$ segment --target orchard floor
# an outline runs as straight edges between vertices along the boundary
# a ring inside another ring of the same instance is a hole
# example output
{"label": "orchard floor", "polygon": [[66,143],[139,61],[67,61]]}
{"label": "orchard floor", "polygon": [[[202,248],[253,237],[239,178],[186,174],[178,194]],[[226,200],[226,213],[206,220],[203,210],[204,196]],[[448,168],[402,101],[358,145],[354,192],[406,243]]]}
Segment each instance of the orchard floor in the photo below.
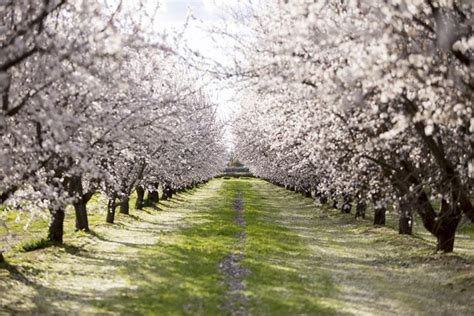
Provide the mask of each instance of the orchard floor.
{"label": "orchard floor", "polygon": [[[413,237],[398,235],[394,229],[387,227],[373,227],[369,220],[357,221],[352,216],[318,206],[310,199],[274,186],[260,179],[215,179],[193,191],[180,194],[174,199],[140,211],[133,211],[131,216],[119,215],[115,225],[102,224],[103,214],[91,214],[92,233],[73,232],[71,214],[67,216],[65,245],[24,252],[13,246],[6,254],[7,264],[0,266],[0,314],[70,314],[227,315],[324,315],[328,314],[399,315],[473,315],[474,283],[474,237],[459,233],[454,254],[447,255],[433,254],[434,240],[426,234],[418,233]],[[37,238],[36,234],[44,234],[44,223],[34,224],[27,238]],[[23,236],[18,230],[16,239]]]}

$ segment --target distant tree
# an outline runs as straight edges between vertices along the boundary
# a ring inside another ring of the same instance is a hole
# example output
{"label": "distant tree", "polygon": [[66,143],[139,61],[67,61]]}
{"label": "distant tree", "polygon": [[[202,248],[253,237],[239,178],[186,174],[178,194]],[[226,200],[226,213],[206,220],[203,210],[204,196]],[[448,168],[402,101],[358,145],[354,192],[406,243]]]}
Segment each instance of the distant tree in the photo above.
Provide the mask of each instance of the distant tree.
{"label": "distant tree", "polygon": [[[411,213],[416,211],[426,229],[438,239],[437,249],[446,252],[453,250],[455,232],[462,215],[474,221],[474,209],[469,197],[473,193],[471,183],[474,176],[473,107],[472,67],[474,46],[472,22],[474,17],[474,6],[472,1],[455,1],[404,1],[375,3],[371,1],[315,2],[273,1],[263,4],[236,21],[245,21],[246,37],[229,33],[228,29],[220,31],[238,43],[232,47],[239,48],[235,68],[225,71],[246,81],[241,100],[243,108],[234,125],[237,157],[250,167],[254,174],[299,191],[314,190],[320,195],[334,198],[351,197],[359,205],[370,199],[378,211],[376,224],[384,223],[383,211],[388,203],[399,205],[401,232],[411,231]],[[441,201],[441,209],[435,210],[434,201]]]}

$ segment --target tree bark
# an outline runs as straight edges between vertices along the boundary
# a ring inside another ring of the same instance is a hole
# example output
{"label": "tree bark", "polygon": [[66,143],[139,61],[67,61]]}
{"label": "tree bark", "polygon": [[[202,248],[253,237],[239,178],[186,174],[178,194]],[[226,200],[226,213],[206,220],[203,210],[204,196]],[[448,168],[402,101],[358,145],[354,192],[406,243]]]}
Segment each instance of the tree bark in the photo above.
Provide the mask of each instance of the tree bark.
{"label": "tree bark", "polygon": [[411,235],[412,233],[413,218],[411,210],[407,202],[400,202],[399,204],[400,208],[399,227],[399,234],[404,234]]}
{"label": "tree bark", "polygon": [[351,199],[349,195],[344,195],[343,202],[343,204],[341,208],[341,212],[346,214],[350,214],[352,206],[351,201]]}
{"label": "tree bark", "polygon": [[163,200],[167,200],[173,197],[172,196],[172,195],[170,186],[166,184],[163,188],[163,192],[162,197]]}
{"label": "tree bark", "polygon": [[438,218],[439,223],[435,234],[437,238],[437,251],[447,252],[452,252],[454,248],[455,235],[457,227],[461,219],[461,210],[459,209],[460,205],[449,204],[446,199],[443,198],[441,201],[441,207],[440,214]]}
{"label": "tree bark", "polygon": [[451,230],[446,230],[446,229],[442,231],[441,230],[437,237],[437,251],[441,251],[447,253],[452,252],[454,248],[455,234],[456,230],[455,229]]}
{"label": "tree bark", "polygon": [[50,212],[52,217],[49,226],[48,240],[60,243],[63,243],[64,223],[65,213],[63,209],[57,209],[55,210],[51,210]]}
{"label": "tree bark", "polygon": [[143,209],[144,197],[145,190],[144,189],[142,186],[137,186],[136,189],[137,197],[135,205],[135,209],[140,210],[142,210]]}
{"label": "tree bark", "polygon": [[151,202],[155,203],[159,201],[159,195],[158,191],[154,190],[148,192],[147,200]]}
{"label": "tree bark", "polygon": [[85,232],[89,231],[88,219],[87,210],[87,204],[94,194],[94,192],[88,192],[84,194],[81,193],[81,196],[73,205],[75,209],[75,228],[78,230],[87,231]]}
{"label": "tree bark", "polygon": [[112,197],[108,200],[107,211],[106,222],[109,223],[113,224],[114,222],[116,205],[116,194],[114,193]]}
{"label": "tree bark", "polygon": [[365,201],[359,201],[356,206],[356,210],[355,217],[356,219],[360,218],[365,219],[365,217],[366,209],[367,205]]}
{"label": "tree bark", "polygon": [[153,190],[149,190],[148,193],[147,202],[152,203],[158,203],[160,199],[160,197],[158,193],[158,183],[154,183],[153,186]]}
{"label": "tree bark", "polygon": [[[450,184],[450,190],[454,204],[458,204],[459,211],[463,212],[473,223],[474,221],[474,206],[469,197],[469,190],[462,184],[460,175],[453,164],[448,158],[441,137],[435,137],[436,134],[432,135],[426,135],[425,130],[425,125],[422,120],[415,123],[415,129],[418,134],[431,153],[438,165],[446,182]],[[405,101],[403,104],[406,112],[414,116],[415,116],[418,110],[417,104],[405,97]]]}
{"label": "tree bark", "polygon": [[374,220],[373,224],[376,225],[385,225],[386,221],[386,209],[384,206],[376,205],[374,207]]}
{"label": "tree bark", "polygon": [[122,214],[129,215],[129,196],[125,195],[123,196],[122,196],[120,204],[120,213]]}
{"label": "tree bark", "polygon": [[73,204],[75,209],[75,228],[78,230],[87,231],[85,232],[89,231],[88,220],[86,205],[87,202],[84,202],[81,198],[80,200]]}
{"label": "tree bark", "polygon": [[327,202],[328,201],[327,196],[323,195],[320,195],[319,200],[320,204],[325,205]]}

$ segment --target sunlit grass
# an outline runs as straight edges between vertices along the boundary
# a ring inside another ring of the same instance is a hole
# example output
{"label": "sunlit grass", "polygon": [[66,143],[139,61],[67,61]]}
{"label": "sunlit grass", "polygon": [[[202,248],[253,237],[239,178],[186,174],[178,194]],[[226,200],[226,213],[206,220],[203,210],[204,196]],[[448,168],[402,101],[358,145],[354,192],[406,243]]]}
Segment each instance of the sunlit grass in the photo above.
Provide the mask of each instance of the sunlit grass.
{"label": "sunlit grass", "polygon": [[[315,315],[355,313],[375,314],[379,313],[414,314],[425,312],[450,311],[460,315],[467,314],[469,293],[473,290],[473,262],[472,237],[459,233],[459,246],[452,255],[434,255],[432,241],[423,235],[401,236],[391,227],[373,227],[370,220],[355,220],[353,216],[328,208],[316,206],[312,200],[257,179],[214,179],[197,189],[178,194],[171,200],[134,211],[135,195],[130,198],[130,216],[117,213],[115,225],[105,224],[105,199],[96,195],[90,209],[90,225],[92,232],[74,231],[74,214],[68,209],[65,225],[65,245],[44,245],[48,221],[40,220],[31,223],[32,232],[23,230],[24,218],[8,227],[23,240],[7,253],[7,270],[0,268],[0,291],[9,290],[22,292],[19,296],[0,297],[0,307],[7,299],[9,311],[43,314],[51,312],[60,314],[70,311],[94,314],[193,315],[225,315],[221,307],[228,298],[225,277],[220,271],[219,263],[236,248],[237,234],[245,230],[244,257],[241,262],[249,272],[243,280],[246,310],[252,315]],[[235,223],[233,205],[238,192],[242,193],[244,209],[245,229]],[[18,281],[27,279],[31,282],[19,286]],[[435,303],[442,300],[444,305],[440,310]]]}
{"label": "sunlit grass", "polygon": [[231,209],[233,192],[227,190],[219,189],[208,199],[202,198],[196,201],[195,207],[199,208],[198,212],[186,219],[187,227],[170,234],[162,235],[158,243],[154,246],[140,253],[137,261],[121,269],[121,273],[127,276],[133,284],[134,290],[127,289],[115,300],[104,301],[99,303],[102,308],[122,313],[155,314],[163,314],[170,315],[186,313],[207,315],[219,313],[219,307],[223,302],[223,294],[225,290],[218,269],[219,263],[231,249],[235,234],[240,230],[233,222],[233,215]]}

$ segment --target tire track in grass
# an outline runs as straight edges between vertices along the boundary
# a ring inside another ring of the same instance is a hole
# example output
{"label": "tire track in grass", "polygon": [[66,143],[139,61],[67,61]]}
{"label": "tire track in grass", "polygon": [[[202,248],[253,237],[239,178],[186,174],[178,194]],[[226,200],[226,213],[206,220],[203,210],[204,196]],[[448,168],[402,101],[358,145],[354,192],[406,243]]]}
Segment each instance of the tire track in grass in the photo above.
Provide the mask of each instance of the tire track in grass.
{"label": "tire track in grass", "polygon": [[235,219],[235,223],[243,229],[236,236],[237,241],[236,242],[233,251],[223,259],[219,266],[220,271],[224,278],[224,283],[227,289],[225,296],[225,301],[221,308],[224,313],[232,315],[248,315],[247,306],[248,299],[244,293],[246,286],[243,279],[248,275],[249,271],[242,265],[242,262],[245,257],[244,249],[246,240],[246,233],[245,229],[246,225],[243,214],[244,211],[242,193],[238,192],[233,205],[233,209],[236,214]]}

